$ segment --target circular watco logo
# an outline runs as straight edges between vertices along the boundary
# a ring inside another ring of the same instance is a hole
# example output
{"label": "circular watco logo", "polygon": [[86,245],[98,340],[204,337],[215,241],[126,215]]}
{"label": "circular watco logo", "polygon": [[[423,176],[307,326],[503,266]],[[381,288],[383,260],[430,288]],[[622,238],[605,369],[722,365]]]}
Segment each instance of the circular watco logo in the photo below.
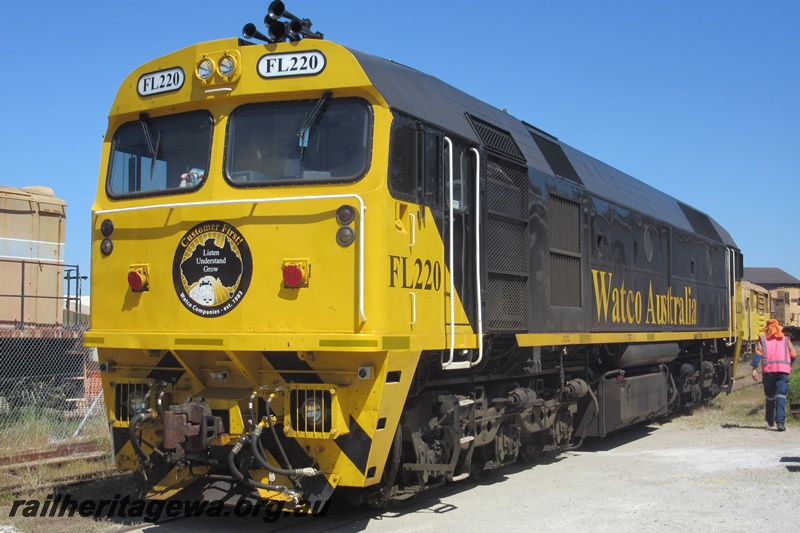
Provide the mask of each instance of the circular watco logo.
{"label": "circular watco logo", "polygon": [[185,307],[197,315],[205,317],[216,317],[228,313],[240,303],[249,286],[252,272],[252,259],[249,247],[243,236],[235,227],[220,221],[209,221],[198,224],[188,231],[180,240],[174,256],[173,271],[173,280],[178,297]]}

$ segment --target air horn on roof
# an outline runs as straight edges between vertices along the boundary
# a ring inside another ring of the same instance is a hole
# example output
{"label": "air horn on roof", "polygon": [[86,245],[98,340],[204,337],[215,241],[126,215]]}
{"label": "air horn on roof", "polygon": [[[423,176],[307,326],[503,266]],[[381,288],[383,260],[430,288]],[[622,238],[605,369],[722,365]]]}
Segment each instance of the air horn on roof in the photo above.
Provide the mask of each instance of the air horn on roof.
{"label": "air horn on roof", "polygon": [[267,14],[264,19],[264,23],[268,30],[267,36],[260,32],[253,23],[249,23],[244,26],[242,32],[243,37],[247,39],[258,39],[271,44],[286,41],[299,41],[304,38],[323,39],[323,33],[311,31],[312,23],[310,19],[300,18],[287,11],[283,2],[279,0],[274,0],[269,6]]}

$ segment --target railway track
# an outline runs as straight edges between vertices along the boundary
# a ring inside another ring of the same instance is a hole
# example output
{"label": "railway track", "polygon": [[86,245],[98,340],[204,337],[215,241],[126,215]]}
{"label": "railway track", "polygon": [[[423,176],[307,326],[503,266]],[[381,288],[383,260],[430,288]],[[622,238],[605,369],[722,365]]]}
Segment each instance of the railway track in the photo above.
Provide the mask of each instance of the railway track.
{"label": "railway track", "polygon": [[[59,446],[54,449],[42,451],[0,456],[0,496],[33,491],[43,486],[68,485],[91,481],[99,475],[113,475],[115,469],[100,464],[109,459],[109,453],[106,447],[100,447],[95,444],[86,442]],[[58,476],[58,470],[69,471],[69,465],[77,462],[90,463],[97,463],[98,468]],[[50,470],[54,475],[46,475],[45,469]]]}

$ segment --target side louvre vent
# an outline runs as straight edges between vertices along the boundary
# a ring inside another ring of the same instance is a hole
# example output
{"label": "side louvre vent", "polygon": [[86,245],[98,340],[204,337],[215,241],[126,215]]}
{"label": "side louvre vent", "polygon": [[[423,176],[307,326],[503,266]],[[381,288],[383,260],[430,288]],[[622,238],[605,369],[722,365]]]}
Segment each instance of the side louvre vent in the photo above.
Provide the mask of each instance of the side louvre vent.
{"label": "side louvre vent", "polygon": [[718,242],[722,242],[722,240],[718,232],[717,232],[708,216],[692,208],[685,204],[678,202],[678,203],[693,229],[698,234]]}
{"label": "side louvre vent", "polygon": [[582,185],[582,181],[560,145],[534,131],[529,129],[530,133],[555,175]]}
{"label": "side louvre vent", "polygon": [[476,118],[470,115],[467,115],[476,133],[485,147],[509,156],[519,160],[524,160],[523,154],[509,133],[493,125]]}
{"label": "side louvre vent", "polygon": [[580,204],[563,198],[551,195],[549,207],[550,249],[550,304],[554,306],[569,307],[581,307],[581,279]]}

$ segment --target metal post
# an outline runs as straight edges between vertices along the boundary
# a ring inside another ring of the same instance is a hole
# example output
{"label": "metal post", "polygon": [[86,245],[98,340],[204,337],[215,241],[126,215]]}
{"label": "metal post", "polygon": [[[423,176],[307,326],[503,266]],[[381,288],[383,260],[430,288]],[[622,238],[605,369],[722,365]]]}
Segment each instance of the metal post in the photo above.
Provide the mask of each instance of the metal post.
{"label": "metal post", "polygon": [[25,319],[25,271],[26,261],[22,260],[21,263],[21,288],[20,295],[21,302],[20,329],[24,329]]}
{"label": "metal post", "polygon": [[86,414],[83,418],[79,424],[72,437],[73,439],[78,437],[89,417],[99,402],[99,400],[103,395],[103,390],[101,390],[92,403]]}

